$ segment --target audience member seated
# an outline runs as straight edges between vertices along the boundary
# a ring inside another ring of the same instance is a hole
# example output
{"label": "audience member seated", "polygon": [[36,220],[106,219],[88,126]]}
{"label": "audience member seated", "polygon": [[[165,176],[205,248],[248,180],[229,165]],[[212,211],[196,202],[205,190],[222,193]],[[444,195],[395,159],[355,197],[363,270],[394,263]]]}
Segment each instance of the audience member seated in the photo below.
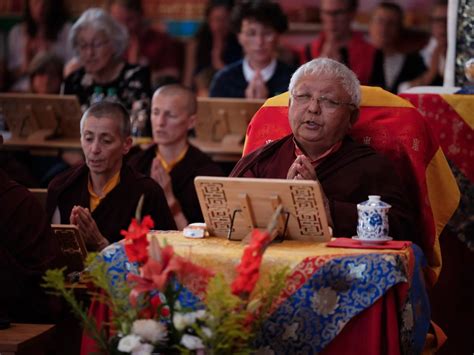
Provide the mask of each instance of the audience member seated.
{"label": "audience member seated", "polygon": [[151,179],[136,172],[122,162],[123,156],[127,154],[132,144],[129,113],[119,104],[105,101],[91,106],[83,115],[80,125],[82,147],[86,162],[62,173],[52,180],[48,188],[47,212],[52,223],[73,224],[77,225],[89,250],[101,250],[110,243],[121,239],[120,231],[127,228],[135,214],[141,196],[145,196],[140,215],[150,215],[155,223],[155,229],[175,229],[176,227],[161,187]]}
{"label": "audience member seated", "polygon": [[321,13],[322,31],[311,43],[305,46],[301,54],[301,64],[307,62],[314,58],[323,57],[327,57],[338,61],[345,64],[355,73],[362,84],[367,84],[370,78],[375,50],[364,38],[363,33],[352,31],[351,24],[356,14],[358,2],[357,0],[321,0]]}
{"label": "audience member seated", "polygon": [[32,60],[28,69],[28,72],[30,80],[30,91],[37,94],[59,94],[61,89],[61,85],[63,78],[63,61],[58,56],[51,52],[40,52]]}
{"label": "audience member seated", "polygon": [[431,13],[431,37],[426,47],[422,49],[421,54],[428,70],[417,78],[410,82],[410,86],[424,86],[429,85],[442,86],[443,84],[444,73],[447,49],[447,16],[448,8],[447,0],[437,0]]}
{"label": "audience member seated", "polygon": [[402,53],[398,50],[397,45],[401,40],[403,29],[404,16],[402,8],[397,4],[389,2],[380,2],[375,9],[370,24],[369,29],[370,41],[377,49],[374,60],[373,70],[370,82],[371,86],[379,86],[391,92],[395,93],[400,92],[402,88],[407,86],[409,81],[414,79],[426,71],[422,57],[416,52],[407,54]]}
{"label": "audience member seated", "polygon": [[234,8],[232,16],[236,32],[238,33],[238,39],[243,48],[245,56],[243,60],[240,60],[225,67],[214,76],[210,89],[210,97],[233,97],[263,99],[286,91],[293,68],[281,62],[276,59],[276,52],[279,40],[279,35],[285,31],[288,26],[287,19],[278,4],[266,1],[247,1]]}
{"label": "audience member seated", "polygon": [[135,101],[142,100],[149,102],[150,88],[149,71],[141,66],[127,63],[123,58],[123,54],[127,46],[128,40],[127,30],[102,9],[92,8],[85,11],[71,28],[70,41],[79,58],[82,67],[69,75],[64,81],[64,94],[73,94],[77,95],[81,104],[85,108],[95,102],[105,98],[111,101],[120,101],[129,111]]}
{"label": "audience member seated", "polygon": [[356,235],[357,217],[357,203],[367,200],[368,195],[380,195],[384,201],[392,205],[389,215],[390,235],[397,239],[410,239],[413,225],[412,209],[399,177],[388,159],[377,153],[369,146],[357,143],[348,136],[349,129],[357,120],[361,95],[359,82],[354,73],[341,63],[328,58],[319,58],[303,65],[293,74],[289,87],[290,98],[288,115],[292,134],[268,144],[243,157],[232,171],[231,176],[307,180],[316,180],[320,182],[327,212],[330,221],[332,220],[335,237],[348,237]]}
{"label": "audience member seated", "polygon": [[194,185],[194,177],[199,176],[223,176],[223,173],[217,164],[197,148],[188,143],[188,132],[193,129],[196,121],[197,102],[195,96],[191,91],[180,85],[168,85],[162,87],[155,92],[152,101],[151,119],[154,144],[145,150],[132,155],[128,163],[134,168],[144,174],[151,176],[163,189],[169,206],[174,216],[174,220],[179,229],[183,229],[188,223],[197,222],[202,222],[203,218]]}
{"label": "audience member seated", "polygon": [[109,11],[112,17],[126,27],[129,33],[128,47],[125,53],[125,57],[128,63],[149,67],[151,72],[151,81],[154,88],[163,77],[172,77],[176,79],[180,79],[181,70],[183,59],[183,49],[181,44],[166,34],[149,25],[143,17],[143,13],[141,1],[133,0],[109,0]]}
{"label": "audience member seated", "polygon": [[[217,71],[224,68],[225,66],[242,58],[242,49],[235,34],[231,30],[230,16],[232,11],[233,1],[229,0],[211,0],[207,6],[205,14],[205,21],[193,39],[188,43],[186,57],[186,64],[183,83],[189,87],[199,86],[194,77],[210,70]],[[202,86],[200,90],[205,90]]]}
{"label": "audience member seated", "polygon": [[8,36],[8,63],[7,63],[11,84],[10,91],[30,91],[28,73],[28,69],[35,54],[41,51],[50,51],[54,53],[64,62],[68,61],[73,56],[72,49],[68,43],[68,37],[71,26],[67,21],[67,17],[62,0],[26,0],[25,4],[24,21],[13,27]]}
{"label": "audience member seated", "polygon": [[[0,293],[0,319],[15,322],[52,322],[54,305],[40,286],[42,274],[48,269],[59,266],[56,264],[60,251],[59,246],[53,236],[45,213],[39,201],[24,187],[13,181],[0,168],[0,282],[2,289]],[[0,134],[0,145],[4,139]]]}

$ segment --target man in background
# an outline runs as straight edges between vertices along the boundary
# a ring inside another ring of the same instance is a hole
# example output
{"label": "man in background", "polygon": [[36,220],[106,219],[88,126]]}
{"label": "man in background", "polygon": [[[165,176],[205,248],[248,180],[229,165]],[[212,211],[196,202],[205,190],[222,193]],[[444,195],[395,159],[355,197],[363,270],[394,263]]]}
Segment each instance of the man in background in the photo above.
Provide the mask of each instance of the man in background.
{"label": "man in background", "polygon": [[346,65],[355,73],[361,84],[367,85],[372,71],[373,57],[375,50],[364,38],[364,34],[352,30],[351,25],[355,17],[358,5],[358,0],[321,0],[321,13],[322,31],[311,43],[305,46],[301,54],[301,64],[305,63],[314,58],[325,57],[333,59]]}

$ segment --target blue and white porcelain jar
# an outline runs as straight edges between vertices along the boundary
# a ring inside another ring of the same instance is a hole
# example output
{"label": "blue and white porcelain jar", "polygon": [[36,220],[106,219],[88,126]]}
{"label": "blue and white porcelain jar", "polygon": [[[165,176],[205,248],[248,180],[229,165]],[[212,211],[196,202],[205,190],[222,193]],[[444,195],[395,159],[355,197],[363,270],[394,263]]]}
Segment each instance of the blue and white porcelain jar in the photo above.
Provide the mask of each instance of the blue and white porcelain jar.
{"label": "blue and white porcelain jar", "polygon": [[368,200],[357,205],[358,213],[357,235],[359,240],[383,240],[388,238],[389,227],[388,218],[388,212],[391,207],[389,204],[382,201],[380,196],[376,195],[369,195],[369,200]]}

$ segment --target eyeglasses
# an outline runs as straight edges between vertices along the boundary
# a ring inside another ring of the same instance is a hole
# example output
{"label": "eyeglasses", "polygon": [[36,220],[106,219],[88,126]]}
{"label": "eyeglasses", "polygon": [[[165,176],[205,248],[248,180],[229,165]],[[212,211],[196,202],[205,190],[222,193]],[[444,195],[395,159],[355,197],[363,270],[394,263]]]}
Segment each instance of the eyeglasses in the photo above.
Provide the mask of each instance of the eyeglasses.
{"label": "eyeglasses", "polygon": [[77,50],[78,48],[79,52],[83,52],[90,48],[94,50],[98,50],[100,49],[107,44],[108,44],[109,40],[96,40],[89,43],[81,42],[77,43]]}
{"label": "eyeglasses", "polygon": [[241,33],[250,40],[257,40],[257,38],[262,37],[264,41],[268,42],[272,42],[275,38],[276,36],[276,32],[271,30],[264,30],[260,32],[258,31],[252,30],[248,30]]}
{"label": "eyeglasses", "polygon": [[316,100],[321,109],[327,112],[334,112],[339,108],[344,105],[351,106],[355,108],[357,107],[355,104],[333,100],[326,97],[325,96],[315,97],[309,94],[303,93],[299,94],[295,93],[291,95],[295,102],[301,105],[309,105],[312,100]]}

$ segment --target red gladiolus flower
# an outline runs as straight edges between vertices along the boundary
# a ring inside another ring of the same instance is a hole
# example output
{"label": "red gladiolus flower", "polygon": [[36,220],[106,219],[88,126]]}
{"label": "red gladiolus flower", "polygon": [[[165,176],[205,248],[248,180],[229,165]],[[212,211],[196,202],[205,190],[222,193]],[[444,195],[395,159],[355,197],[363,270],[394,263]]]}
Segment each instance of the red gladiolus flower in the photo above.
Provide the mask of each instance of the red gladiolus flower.
{"label": "red gladiolus flower", "polygon": [[146,215],[143,219],[141,223],[137,223],[136,219],[132,219],[132,221],[128,229],[128,231],[122,230],[121,233],[125,238],[124,244],[125,246],[125,251],[130,262],[146,263],[148,259],[148,247],[149,243],[147,239],[147,234],[152,227],[153,229],[154,223],[150,216]]}
{"label": "red gladiolus flower", "polygon": [[259,277],[259,271],[264,250],[270,239],[268,232],[262,232],[256,229],[253,229],[251,237],[251,242],[245,249],[240,263],[236,269],[238,273],[231,286],[232,292],[235,295],[243,297],[247,297],[254,289]]}

